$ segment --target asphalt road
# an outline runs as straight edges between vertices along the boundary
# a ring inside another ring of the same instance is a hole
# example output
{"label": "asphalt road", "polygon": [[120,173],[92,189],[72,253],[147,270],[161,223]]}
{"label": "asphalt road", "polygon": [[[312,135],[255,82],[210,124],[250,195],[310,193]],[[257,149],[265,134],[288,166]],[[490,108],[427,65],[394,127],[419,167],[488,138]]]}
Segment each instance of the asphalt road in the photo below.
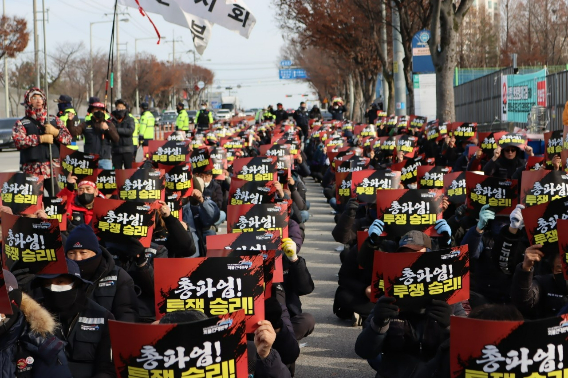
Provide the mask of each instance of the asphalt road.
{"label": "asphalt road", "polygon": [[19,171],[19,152],[15,150],[4,150],[0,152],[0,172],[6,172]]}
{"label": "asphalt road", "polygon": [[[311,218],[306,224],[306,239],[299,254],[305,258],[315,284],[315,289],[312,294],[302,297],[303,310],[312,314],[316,320],[316,325],[314,333],[301,341],[301,354],[296,364],[296,378],[329,378],[333,377],[352,378],[374,378],[375,374],[366,361],[358,357],[354,351],[355,340],[361,331],[361,327],[351,327],[349,323],[340,320],[333,314],[332,309],[334,294],[337,287],[337,273],[340,266],[339,253],[334,250],[340,245],[334,241],[331,235],[334,224],[333,217],[330,213],[331,209],[323,196],[321,187],[310,178],[305,180],[308,188],[307,198],[311,203],[310,214]],[[0,172],[19,171],[19,151],[1,151],[0,156]],[[227,232],[223,226],[219,233]]]}
{"label": "asphalt road", "polygon": [[366,362],[357,356],[354,351],[355,341],[362,327],[352,327],[334,315],[332,309],[334,294],[337,287],[337,274],[340,267],[339,253],[334,250],[340,245],[334,241],[331,232],[335,225],[331,209],[323,196],[321,187],[310,178],[305,180],[308,188],[307,197],[311,204],[310,213],[311,218],[306,224],[306,237],[300,253],[305,258],[315,284],[315,289],[313,293],[307,296],[301,297],[303,311],[311,313],[316,319],[315,333],[300,341],[302,345],[300,358],[296,362],[296,377],[323,378],[337,377],[348,378],[375,378],[375,373]]}

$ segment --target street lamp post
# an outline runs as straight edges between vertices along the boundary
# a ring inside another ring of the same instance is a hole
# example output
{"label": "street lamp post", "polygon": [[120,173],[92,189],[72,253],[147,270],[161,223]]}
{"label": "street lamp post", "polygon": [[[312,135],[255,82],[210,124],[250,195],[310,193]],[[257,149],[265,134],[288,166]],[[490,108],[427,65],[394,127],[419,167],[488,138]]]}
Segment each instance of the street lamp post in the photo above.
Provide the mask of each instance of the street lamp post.
{"label": "street lamp post", "polygon": [[[136,92],[135,94],[136,100],[135,99],[136,104],[135,104],[137,111],[139,108],[139,87],[138,66],[137,45],[138,40],[151,40],[149,39],[155,40],[155,36],[150,38],[141,38],[135,39],[135,72]],[[161,39],[166,39],[166,37],[162,36]]]}
{"label": "street lamp post", "polygon": [[[109,21],[105,21],[91,22],[90,25],[90,78],[90,97],[94,97],[93,71],[93,55],[92,30],[92,26],[95,24],[110,23],[114,22],[111,20]],[[125,18],[118,21],[124,22],[128,22],[130,20]]]}

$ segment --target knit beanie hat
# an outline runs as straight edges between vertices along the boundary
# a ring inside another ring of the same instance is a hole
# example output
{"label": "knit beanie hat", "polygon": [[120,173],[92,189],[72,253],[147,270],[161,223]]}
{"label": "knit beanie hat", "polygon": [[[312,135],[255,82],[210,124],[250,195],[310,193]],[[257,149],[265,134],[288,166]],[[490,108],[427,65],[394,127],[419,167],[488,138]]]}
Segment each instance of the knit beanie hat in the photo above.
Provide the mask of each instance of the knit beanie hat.
{"label": "knit beanie hat", "polygon": [[66,241],[65,246],[65,253],[71,250],[76,249],[85,249],[90,250],[96,253],[97,255],[102,253],[99,244],[98,240],[92,228],[85,224],[81,224],[73,229],[69,234]]}

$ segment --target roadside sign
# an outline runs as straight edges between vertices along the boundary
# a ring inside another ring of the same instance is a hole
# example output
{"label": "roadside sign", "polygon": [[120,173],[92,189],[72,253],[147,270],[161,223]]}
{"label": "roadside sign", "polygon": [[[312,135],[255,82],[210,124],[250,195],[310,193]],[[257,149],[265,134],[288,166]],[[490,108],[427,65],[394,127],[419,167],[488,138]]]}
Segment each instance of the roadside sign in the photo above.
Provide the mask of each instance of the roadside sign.
{"label": "roadside sign", "polygon": [[292,65],[292,61],[290,60],[282,60],[280,63],[281,66],[283,67],[287,67]]}
{"label": "roadside sign", "polygon": [[284,80],[302,79],[306,79],[308,78],[307,74],[305,70],[300,68],[295,68],[293,69],[283,69],[279,70],[279,79]]}

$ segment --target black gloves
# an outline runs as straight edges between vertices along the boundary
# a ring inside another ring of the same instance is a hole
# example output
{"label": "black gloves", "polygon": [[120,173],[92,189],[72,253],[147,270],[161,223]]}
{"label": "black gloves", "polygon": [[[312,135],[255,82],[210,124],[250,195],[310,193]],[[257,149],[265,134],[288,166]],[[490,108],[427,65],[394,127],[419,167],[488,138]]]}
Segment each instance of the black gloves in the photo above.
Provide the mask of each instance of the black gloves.
{"label": "black gloves", "polygon": [[17,281],[18,285],[18,287],[23,290],[22,291],[26,293],[30,293],[31,291],[31,285],[32,281],[36,278],[36,274],[29,273],[29,268],[26,268],[22,269],[14,270],[12,273],[15,277]]}
{"label": "black gloves", "polygon": [[391,318],[397,318],[399,313],[399,307],[395,304],[396,298],[389,297],[383,296],[378,301],[374,308],[373,313],[373,320],[375,324],[379,327],[383,327],[389,323]]}
{"label": "black gloves", "polygon": [[438,323],[442,328],[446,328],[450,326],[450,317],[452,313],[452,308],[445,301],[437,300],[433,299],[430,305],[426,310],[427,315]]}
{"label": "black gloves", "polygon": [[359,207],[359,204],[356,198],[350,198],[347,203],[345,209],[346,207],[346,211],[352,216],[356,216],[355,215]]}

